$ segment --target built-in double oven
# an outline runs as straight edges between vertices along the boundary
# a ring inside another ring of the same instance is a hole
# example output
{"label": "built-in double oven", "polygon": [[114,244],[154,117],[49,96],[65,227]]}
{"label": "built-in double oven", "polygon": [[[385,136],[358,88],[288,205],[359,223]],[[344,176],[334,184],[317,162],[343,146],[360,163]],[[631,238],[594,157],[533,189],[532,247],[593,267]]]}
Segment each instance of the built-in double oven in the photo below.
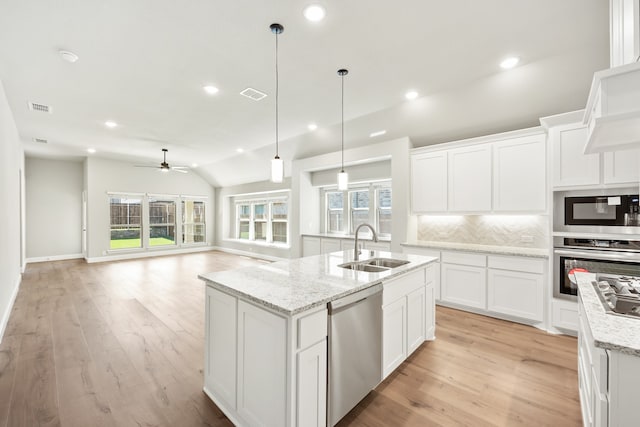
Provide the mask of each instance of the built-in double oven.
{"label": "built-in double oven", "polygon": [[632,191],[599,190],[594,192],[582,191],[554,194],[554,204],[560,208],[554,211],[554,287],[553,296],[557,298],[575,300],[577,296],[577,287],[574,272],[587,272],[640,277],[640,249],[639,196]]}

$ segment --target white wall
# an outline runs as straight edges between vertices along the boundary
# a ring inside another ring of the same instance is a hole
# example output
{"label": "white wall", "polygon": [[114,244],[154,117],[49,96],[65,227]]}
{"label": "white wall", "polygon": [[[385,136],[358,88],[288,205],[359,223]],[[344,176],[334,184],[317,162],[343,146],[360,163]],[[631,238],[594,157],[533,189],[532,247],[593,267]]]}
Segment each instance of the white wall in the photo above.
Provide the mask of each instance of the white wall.
{"label": "white wall", "polygon": [[26,254],[29,261],[77,257],[81,257],[81,220],[83,179],[83,163],[79,161],[71,161],[26,157],[25,162],[26,211]]}
{"label": "white wall", "polygon": [[[162,173],[157,170],[145,168],[136,168],[130,164],[104,159],[89,157],[85,163],[85,187],[87,192],[88,212],[87,224],[88,234],[87,238],[88,254],[87,259],[90,261],[119,256],[124,252],[114,253],[108,253],[110,241],[109,224],[109,199],[108,192],[152,193],[150,194],[206,196],[207,243],[211,246],[214,241],[214,213],[215,209],[214,188],[196,173],[183,174],[179,173]],[[161,249],[153,248],[154,253],[161,254]]]}
{"label": "white wall", "polygon": [[23,201],[24,155],[18,133],[13,116],[8,104],[2,83],[0,81],[0,206],[3,206],[0,210],[0,340],[4,332],[21,279],[21,271],[24,259],[24,248],[21,242],[21,238],[23,227]]}

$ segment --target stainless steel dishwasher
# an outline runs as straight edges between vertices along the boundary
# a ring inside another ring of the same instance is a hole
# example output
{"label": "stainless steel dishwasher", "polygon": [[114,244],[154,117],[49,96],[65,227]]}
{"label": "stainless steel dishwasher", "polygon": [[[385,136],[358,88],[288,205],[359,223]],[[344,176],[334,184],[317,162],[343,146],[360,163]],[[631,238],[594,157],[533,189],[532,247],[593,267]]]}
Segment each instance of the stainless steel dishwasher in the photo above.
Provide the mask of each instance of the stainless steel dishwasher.
{"label": "stainless steel dishwasher", "polygon": [[382,284],[379,283],[362,291],[352,294],[328,304],[329,337],[328,342],[328,391],[327,420],[329,426],[333,426],[364,398],[367,394],[381,382],[382,362]]}

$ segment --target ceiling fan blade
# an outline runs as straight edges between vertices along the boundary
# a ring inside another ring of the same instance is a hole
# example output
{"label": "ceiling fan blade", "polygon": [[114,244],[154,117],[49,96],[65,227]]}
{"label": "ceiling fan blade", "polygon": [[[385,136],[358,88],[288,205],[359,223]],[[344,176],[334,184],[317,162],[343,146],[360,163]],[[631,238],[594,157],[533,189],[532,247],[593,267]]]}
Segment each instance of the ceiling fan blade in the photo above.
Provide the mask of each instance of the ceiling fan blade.
{"label": "ceiling fan blade", "polygon": [[172,171],[181,173],[185,173],[185,174],[189,172],[187,170],[177,169],[174,167],[172,167]]}
{"label": "ceiling fan blade", "polygon": [[175,169],[189,169],[189,167],[187,166],[173,166],[170,168]]}
{"label": "ceiling fan blade", "polygon": [[145,168],[156,168],[156,169],[160,167],[156,166],[146,165],[134,165],[134,167]]}

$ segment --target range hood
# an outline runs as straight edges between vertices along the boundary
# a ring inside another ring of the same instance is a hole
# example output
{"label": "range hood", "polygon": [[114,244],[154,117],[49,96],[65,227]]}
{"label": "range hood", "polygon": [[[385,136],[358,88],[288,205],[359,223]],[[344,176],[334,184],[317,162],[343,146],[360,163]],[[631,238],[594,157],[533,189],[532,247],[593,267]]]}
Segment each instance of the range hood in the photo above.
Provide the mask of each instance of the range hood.
{"label": "range hood", "polygon": [[640,62],[635,62],[594,73],[593,80],[584,115],[583,122],[588,128],[588,138],[585,147],[585,154],[632,149],[640,149]]}

